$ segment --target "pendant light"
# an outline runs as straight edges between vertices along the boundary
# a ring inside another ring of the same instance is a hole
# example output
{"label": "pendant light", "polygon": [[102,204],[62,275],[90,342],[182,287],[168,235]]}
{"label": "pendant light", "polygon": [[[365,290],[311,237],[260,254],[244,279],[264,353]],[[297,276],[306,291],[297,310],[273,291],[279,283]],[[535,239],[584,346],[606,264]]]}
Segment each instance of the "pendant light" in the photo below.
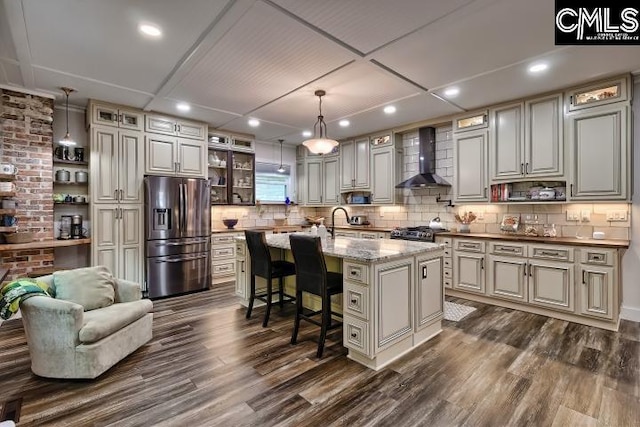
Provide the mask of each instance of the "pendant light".
{"label": "pendant light", "polygon": [[279,139],[280,147],[280,165],[278,169],[277,168],[277,172],[282,173],[286,172],[285,171],[285,169],[283,165],[283,144],[284,140],[283,139]]}
{"label": "pendant light", "polygon": [[58,141],[59,144],[65,146],[75,146],[76,142],[71,138],[69,130],[69,94],[75,91],[74,89],[66,87],[61,87],[62,91],[66,94],[66,134],[62,139]]}
{"label": "pendant light", "polygon": [[[303,142],[303,145],[308,148],[311,153],[318,154],[326,154],[331,152],[339,143],[336,141],[327,137],[326,122],[325,124],[322,112],[322,96],[326,95],[325,90],[316,90],[314,95],[319,97],[319,114],[317,122],[314,125],[314,134],[312,138]],[[316,138],[316,127],[319,127],[319,133]]]}

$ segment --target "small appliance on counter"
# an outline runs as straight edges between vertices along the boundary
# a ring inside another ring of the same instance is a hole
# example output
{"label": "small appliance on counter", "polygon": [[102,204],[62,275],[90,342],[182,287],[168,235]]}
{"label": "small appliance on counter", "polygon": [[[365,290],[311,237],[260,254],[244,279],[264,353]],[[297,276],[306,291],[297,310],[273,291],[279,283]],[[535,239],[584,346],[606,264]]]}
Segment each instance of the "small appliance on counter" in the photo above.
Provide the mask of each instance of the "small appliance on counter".
{"label": "small appliance on counter", "polygon": [[366,223],[368,223],[366,215],[354,215],[349,218],[349,224],[352,225],[366,225]]}
{"label": "small appliance on counter", "polygon": [[73,215],[71,219],[71,238],[74,239],[80,239],[84,237],[83,234],[83,219],[82,215]]}
{"label": "small appliance on counter", "polygon": [[60,227],[60,232],[59,239],[63,240],[67,240],[71,238],[72,215],[63,215],[61,216]]}

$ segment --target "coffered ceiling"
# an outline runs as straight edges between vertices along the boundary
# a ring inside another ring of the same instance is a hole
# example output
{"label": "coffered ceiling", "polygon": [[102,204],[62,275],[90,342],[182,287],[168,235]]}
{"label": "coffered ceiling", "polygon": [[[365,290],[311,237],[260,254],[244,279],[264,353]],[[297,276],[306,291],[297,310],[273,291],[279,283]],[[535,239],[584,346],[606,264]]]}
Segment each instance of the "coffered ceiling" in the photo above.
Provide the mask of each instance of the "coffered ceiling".
{"label": "coffered ceiling", "polygon": [[[77,89],[70,102],[83,107],[90,98],[207,121],[213,127],[254,134],[260,140],[271,141],[281,138],[294,145],[303,141],[302,130],[311,130],[318,114],[318,101],[313,91],[324,88],[323,110],[331,138],[343,138],[469,110],[624,72],[640,73],[640,47],[560,47],[554,45],[554,2],[550,0],[216,0],[109,0],[2,0],[0,7],[0,83],[54,94],[62,101],[61,85]],[[152,23],[161,29],[163,35],[153,40],[137,31],[140,23]],[[534,76],[527,71],[530,64],[539,60],[549,64],[548,72]],[[447,98],[444,90],[454,86],[461,90],[455,98]],[[189,112],[178,112],[176,104],[184,101],[192,107]],[[382,109],[390,104],[396,107],[395,114],[385,114]],[[249,127],[249,118],[261,120],[259,127]],[[348,128],[337,125],[342,118],[350,121]]]}

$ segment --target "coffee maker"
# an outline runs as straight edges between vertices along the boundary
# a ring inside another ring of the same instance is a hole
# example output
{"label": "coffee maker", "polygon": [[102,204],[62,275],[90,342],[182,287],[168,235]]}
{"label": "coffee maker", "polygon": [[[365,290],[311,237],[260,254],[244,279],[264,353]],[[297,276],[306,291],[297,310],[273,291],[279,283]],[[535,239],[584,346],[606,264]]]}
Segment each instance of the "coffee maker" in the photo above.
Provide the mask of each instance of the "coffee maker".
{"label": "coffee maker", "polygon": [[83,229],[82,227],[83,219],[81,215],[74,215],[72,216],[71,227],[71,238],[74,239],[79,239],[83,238]]}
{"label": "coffee maker", "polygon": [[59,239],[64,240],[70,239],[71,237],[71,232],[72,216],[70,215],[63,215],[61,216],[60,227],[60,232]]}

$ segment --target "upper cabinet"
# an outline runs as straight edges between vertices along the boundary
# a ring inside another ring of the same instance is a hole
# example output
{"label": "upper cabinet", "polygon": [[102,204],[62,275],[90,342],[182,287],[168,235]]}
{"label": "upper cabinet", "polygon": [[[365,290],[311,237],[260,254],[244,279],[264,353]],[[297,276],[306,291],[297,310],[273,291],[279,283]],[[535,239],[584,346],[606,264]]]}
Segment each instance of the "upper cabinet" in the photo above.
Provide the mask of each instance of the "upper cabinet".
{"label": "upper cabinet", "polygon": [[566,92],[567,103],[568,111],[572,111],[625,101],[630,100],[630,85],[627,77],[623,77],[572,89]]}
{"label": "upper cabinet", "polygon": [[202,123],[192,122],[168,116],[164,116],[152,114],[145,114],[145,131],[148,132],[199,140],[204,140],[207,134],[207,125]]}
{"label": "upper cabinet", "polygon": [[489,200],[488,193],[487,153],[488,131],[485,129],[478,130],[460,133],[454,136],[454,197],[457,202],[484,202]]}
{"label": "upper cabinet", "polygon": [[357,190],[360,191],[370,189],[370,146],[368,137],[363,137],[355,140],[342,143],[340,147],[340,190],[344,192]]}
{"label": "upper cabinet", "polygon": [[495,182],[548,179],[561,180],[564,174],[565,148],[563,134],[562,97],[561,93],[529,100],[523,103],[510,104],[492,109],[490,113],[490,159],[491,181]]}
{"label": "upper cabinet", "polygon": [[569,195],[572,200],[622,200],[630,198],[631,178],[630,133],[629,106],[625,103],[621,105],[612,105],[580,111],[570,114],[568,118],[568,133],[571,145],[571,181]]}
{"label": "upper cabinet", "polygon": [[87,117],[89,117],[88,125],[99,125],[123,128],[134,130],[143,130],[143,113],[132,109],[102,102],[91,100],[89,104]]}
{"label": "upper cabinet", "polygon": [[396,167],[396,162],[401,159],[396,154],[394,145],[385,145],[371,150],[371,203],[376,204],[391,204],[395,203],[397,190],[394,188],[398,181],[397,176],[398,167]]}
{"label": "upper cabinet", "polygon": [[198,141],[160,135],[147,134],[145,137],[145,173],[152,175],[172,175],[188,177],[207,178],[207,148],[204,141]]}
{"label": "upper cabinet", "polygon": [[455,132],[470,131],[479,129],[483,129],[488,127],[488,114],[486,110],[485,111],[481,111],[467,114],[462,116],[457,117],[453,122],[453,131]]}

